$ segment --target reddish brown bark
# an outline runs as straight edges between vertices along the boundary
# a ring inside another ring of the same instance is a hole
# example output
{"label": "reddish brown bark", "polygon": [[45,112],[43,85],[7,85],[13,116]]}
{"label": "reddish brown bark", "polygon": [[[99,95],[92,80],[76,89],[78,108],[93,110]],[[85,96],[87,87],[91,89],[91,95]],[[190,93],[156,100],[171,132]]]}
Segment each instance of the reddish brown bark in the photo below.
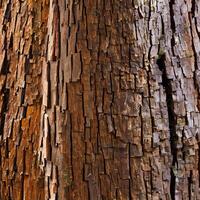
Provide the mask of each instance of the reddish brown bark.
{"label": "reddish brown bark", "polygon": [[0,133],[1,137],[0,156],[0,199],[22,199],[43,200],[52,199],[87,200],[164,199],[199,199],[199,122],[200,118],[199,107],[199,69],[200,1],[185,0],[150,0],[146,1],[140,0],[62,0],[13,1],[0,0]]}

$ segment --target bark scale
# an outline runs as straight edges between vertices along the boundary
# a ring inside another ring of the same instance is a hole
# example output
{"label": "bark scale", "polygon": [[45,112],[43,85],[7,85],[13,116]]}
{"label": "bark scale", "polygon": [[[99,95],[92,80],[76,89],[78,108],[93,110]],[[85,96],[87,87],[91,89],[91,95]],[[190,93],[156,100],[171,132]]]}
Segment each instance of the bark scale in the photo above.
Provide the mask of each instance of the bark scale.
{"label": "bark scale", "polygon": [[200,164],[199,159],[200,81],[200,62],[199,58],[200,46],[200,0],[173,0],[169,1],[161,0],[100,0],[40,0],[34,1],[0,0],[0,136],[0,190],[0,199],[30,199],[34,200],[61,199],[79,200],[148,199],[200,199],[199,192],[199,176]]}

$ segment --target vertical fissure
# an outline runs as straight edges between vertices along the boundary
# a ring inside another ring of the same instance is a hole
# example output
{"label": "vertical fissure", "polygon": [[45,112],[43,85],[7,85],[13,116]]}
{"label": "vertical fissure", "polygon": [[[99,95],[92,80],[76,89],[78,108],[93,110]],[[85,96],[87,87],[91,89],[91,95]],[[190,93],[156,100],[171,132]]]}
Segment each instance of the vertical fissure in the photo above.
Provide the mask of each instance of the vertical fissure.
{"label": "vertical fissure", "polygon": [[195,16],[195,0],[193,0],[191,2],[192,4],[191,11],[193,19]]}
{"label": "vertical fissure", "polygon": [[3,93],[3,100],[0,116],[0,135],[3,135],[3,133],[5,121],[6,112],[8,107],[9,97],[9,88],[8,90],[4,84],[3,91],[2,89]]}
{"label": "vertical fissure", "polygon": [[169,7],[170,17],[170,21],[172,33],[171,44],[171,49],[174,56],[174,51],[173,47],[175,46],[175,41],[174,36],[176,28],[175,22],[174,19],[174,12],[173,5],[175,4],[175,0],[170,0],[169,3]]}
{"label": "vertical fissure", "polygon": [[[172,87],[170,79],[167,78],[167,75],[165,61],[165,54],[162,55],[161,54],[157,60],[157,64],[159,68],[162,73],[162,84],[165,90],[166,94],[166,99],[168,114],[169,124],[170,138],[170,142],[172,158],[172,168],[176,165],[177,161],[177,153],[176,142],[177,138],[176,131],[176,116],[174,112],[174,105],[172,93]],[[176,178],[174,174],[173,169],[171,169],[171,173],[170,192],[172,200],[175,200],[175,190]]]}
{"label": "vertical fissure", "polygon": [[192,182],[192,171],[190,171],[190,174],[188,178],[188,199],[191,200],[192,200],[191,188]]}
{"label": "vertical fissure", "polygon": [[[170,81],[167,77],[165,62],[165,55],[162,55],[158,61],[159,68],[161,69],[162,73],[163,86],[165,89],[166,93],[166,97],[168,112],[169,123],[170,137],[170,142],[172,158],[171,178],[170,187],[170,191],[171,199],[174,200],[175,200],[176,181],[176,177],[174,173],[173,168],[175,168],[175,166],[177,162],[177,153],[176,142],[177,138],[176,131],[176,119],[174,111],[174,107],[172,93],[172,87]],[[174,35],[176,32],[176,26],[174,18],[175,15],[173,6],[175,5],[175,1],[177,0],[170,0],[169,3],[170,21],[172,33],[171,44],[171,50],[173,55],[175,55],[174,51],[175,41]]]}

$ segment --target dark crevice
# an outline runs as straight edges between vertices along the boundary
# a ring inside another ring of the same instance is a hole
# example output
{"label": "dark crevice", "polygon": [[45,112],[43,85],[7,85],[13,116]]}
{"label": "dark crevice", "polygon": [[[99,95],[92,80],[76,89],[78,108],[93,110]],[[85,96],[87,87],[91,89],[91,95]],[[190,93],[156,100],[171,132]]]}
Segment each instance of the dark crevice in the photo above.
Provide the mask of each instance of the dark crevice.
{"label": "dark crevice", "polygon": [[25,118],[27,117],[27,106],[23,106],[23,110],[22,117]]}
{"label": "dark crevice", "polygon": [[[6,78],[4,84],[2,88],[1,94],[3,98],[2,99],[2,107],[0,109],[1,109],[0,118],[0,135],[3,135],[4,125],[5,123],[6,113],[8,109],[9,95],[10,91],[7,87],[6,89],[7,75],[9,72],[9,63],[10,65],[7,54],[7,50],[5,48],[5,56],[2,67],[0,73],[1,74],[6,76]],[[4,42],[4,48],[8,47],[7,46],[7,37]]]}
{"label": "dark crevice", "polygon": [[19,104],[24,105],[25,101],[26,87],[25,85],[22,89],[21,87],[21,103]]}
{"label": "dark crevice", "polygon": [[13,34],[11,33],[9,44],[8,48],[11,49],[13,49]]}
{"label": "dark crevice", "polygon": [[[172,87],[170,81],[167,77],[165,62],[165,55],[163,55],[158,59],[157,63],[159,67],[162,72],[162,76],[163,86],[165,89],[166,93],[166,97],[168,112],[169,121],[170,139],[171,151],[173,159],[172,159],[171,178],[170,187],[170,191],[171,199],[174,200],[175,200],[176,177],[175,176],[173,170],[173,168],[177,162],[177,155],[176,142],[177,138],[176,133],[176,119],[174,111],[174,107],[172,93]],[[176,31],[176,26],[174,18],[175,15],[173,5],[174,7],[175,1],[176,0],[170,0],[169,3],[170,18],[172,34],[171,42],[171,46],[172,54],[175,55],[174,50],[175,42],[174,35]]]}
{"label": "dark crevice", "polygon": [[[172,94],[172,87],[171,82],[167,77],[167,75],[165,63],[165,54],[161,55],[159,55],[159,57],[157,60],[157,64],[159,68],[162,73],[162,84],[165,90],[166,94],[166,98],[168,114],[169,122],[170,140],[171,152],[173,160],[172,159],[172,164],[173,168],[176,164],[177,162],[177,153],[176,142],[177,138],[176,131],[176,116],[174,112],[174,104]],[[174,200],[175,200],[175,176],[172,169],[171,170],[171,178],[170,189],[171,199]]]}
{"label": "dark crevice", "polygon": [[[150,26],[151,17],[152,13],[151,15],[151,8],[150,10],[149,8],[149,13],[147,17],[148,19],[148,23],[147,27],[148,25],[149,37],[150,35],[149,39],[150,47],[148,53],[148,59],[151,60],[151,55],[152,45],[153,47],[152,42],[152,32]],[[150,0],[148,5],[149,7],[150,8],[152,7],[151,2]],[[144,61],[144,55],[143,57],[143,63]],[[136,29],[137,31],[137,28]]]}
{"label": "dark crevice", "polygon": [[[11,1],[9,1],[6,7],[5,13],[4,16],[4,21],[5,19],[7,23],[8,22],[12,21],[11,20]],[[3,22],[4,23],[5,23],[5,21]]]}
{"label": "dark crevice", "polygon": [[175,42],[174,35],[176,31],[176,27],[174,19],[175,14],[174,13],[173,5],[175,4],[175,0],[170,0],[169,3],[170,19],[172,34],[171,43],[171,47],[173,55],[174,55],[174,52],[173,47],[175,46]]}
{"label": "dark crevice", "polygon": [[33,59],[33,45],[31,43],[29,51],[29,59]]}
{"label": "dark crevice", "polygon": [[174,12],[173,5],[175,4],[175,0],[170,0],[169,2],[170,12],[170,16],[171,28],[174,33],[175,31],[175,29],[176,25],[175,27],[174,15],[175,17]]}
{"label": "dark crevice", "polygon": [[9,149],[8,138],[6,138],[5,143],[5,147],[4,145],[5,149],[5,158],[7,158],[8,160],[9,156]]}
{"label": "dark crevice", "polygon": [[50,76],[51,71],[50,67],[50,63],[48,61],[47,66],[47,75],[46,79],[47,77],[48,87],[48,94],[47,99],[48,97],[47,104],[47,108],[51,108],[51,103],[52,105],[51,98],[51,74]]}
{"label": "dark crevice", "polygon": [[3,91],[2,89],[3,93],[3,100],[0,116],[0,135],[3,135],[3,133],[5,121],[6,112],[8,107],[9,97],[9,88],[8,90],[4,84]]}
{"label": "dark crevice", "polygon": [[25,60],[25,65],[24,66],[25,70],[25,74],[28,75],[30,70],[30,61],[28,57],[26,55]]}
{"label": "dark crevice", "polygon": [[16,150],[16,154],[13,160],[13,170],[12,168],[13,172],[17,172],[18,171],[17,160],[17,152]]}
{"label": "dark crevice", "polygon": [[195,15],[195,0],[192,0],[192,5],[191,10],[192,16],[194,19]]}
{"label": "dark crevice", "polygon": [[164,23],[162,15],[161,16],[162,31],[161,35],[162,33],[162,37],[165,33],[165,30]]}
{"label": "dark crevice", "polygon": [[7,58],[7,52],[5,49],[5,56],[2,66],[0,73],[0,74],[4,75],[8,75],[7,74],[9,71],[9,60]]}
{"label": "dark crevice", "polygon": [[190,171],[190,176],[188,178],[188,199],[191,200],[192,200],[191,190],[192,180],[192,171]]}

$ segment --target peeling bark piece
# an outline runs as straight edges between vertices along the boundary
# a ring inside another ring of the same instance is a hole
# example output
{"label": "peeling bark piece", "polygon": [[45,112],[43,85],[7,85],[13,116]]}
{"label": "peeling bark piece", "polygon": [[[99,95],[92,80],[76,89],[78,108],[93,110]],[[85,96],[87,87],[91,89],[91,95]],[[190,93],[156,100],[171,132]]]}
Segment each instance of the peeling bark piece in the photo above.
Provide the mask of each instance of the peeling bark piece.
{"label": "peeling bark piece", "polygon": [[69,83],[71,79],[71,75],[72,77],[71,73],[72,69],[71,56],[67,56],[66,61],[66,63],[62,63],[61,61],[62,66],[63,64],[64,74],[64,79],[66,83]]}
{"label": "peeling bark piece", "polygon": [[48,105],[48,97],[49,99],[48,95],[49,93],[48,92],[49,86],[48,88],[49,84],[48,86],[48,81],[44,81],[43,84],[43,105],[47,107]]}
{"label": "peeling bark piece", "polygon": [[80,53],[76,53],[72,55],[73,59],[73,63],[72,74],[72,81],[75,82],[79,80],[80,79],[81,69],[81,62]]}

